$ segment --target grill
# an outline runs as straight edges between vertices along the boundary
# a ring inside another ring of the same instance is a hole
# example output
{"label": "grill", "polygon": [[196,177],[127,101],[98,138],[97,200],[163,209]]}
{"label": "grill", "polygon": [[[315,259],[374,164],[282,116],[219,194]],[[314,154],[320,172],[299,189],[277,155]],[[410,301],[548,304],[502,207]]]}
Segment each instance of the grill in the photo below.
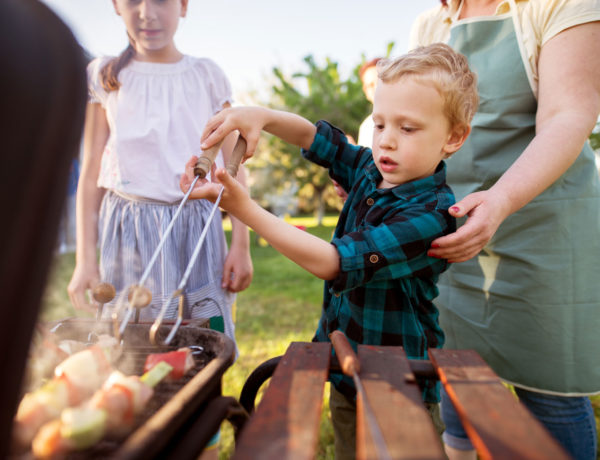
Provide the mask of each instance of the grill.
{"label": "grill", "polygon": [[[137,323],[128,325],[123,335],[123,353],[116,362],[115,367],[126,375],[142,375],[147,354],[174,350],[181,347],[194,346],[195,366],[182,378],[173,382],[161,382],[155,387],[153,396],[143,412],[136,417],[133,430],[126,437],[105,439],[89,449],[68,455],[68,459],[108,459],[196,458],[225,418],[229,418],[236,431],[246,419],[245,412],[234,398],[222,397],[221,392],[222,375],[234,361],[235,347],[231,339],[221,333],[206,328],[207,321],[195,320],[183,323],[169,346],[151,346],[149,339],[149,330],[153,323]],[[101,334],[111,334],[113,322],[78,319],[67,319],[53,325],[52,330],[59,340],[68,339],[86,342],[91,331]],[[161,344],[171,330],[172,325],[164,324],[157,332]],[[30,458],[30,452],[23,455],[13,455],[14,460]]]}

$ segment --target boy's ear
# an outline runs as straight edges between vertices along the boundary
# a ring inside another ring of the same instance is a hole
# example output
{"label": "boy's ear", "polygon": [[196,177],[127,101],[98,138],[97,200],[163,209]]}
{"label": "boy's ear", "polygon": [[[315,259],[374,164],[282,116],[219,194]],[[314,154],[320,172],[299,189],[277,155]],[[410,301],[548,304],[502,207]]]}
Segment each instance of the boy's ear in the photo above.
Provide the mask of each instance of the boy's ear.
{"label": "boy's ear", "polygon": [[450,156],[461,148],[471,131],[471,125],[467,125],[465,126],[460,126],[453,128],[448,138],[446,143],[443,148],[444,153],[446,154],[446,158],[450,157]]}

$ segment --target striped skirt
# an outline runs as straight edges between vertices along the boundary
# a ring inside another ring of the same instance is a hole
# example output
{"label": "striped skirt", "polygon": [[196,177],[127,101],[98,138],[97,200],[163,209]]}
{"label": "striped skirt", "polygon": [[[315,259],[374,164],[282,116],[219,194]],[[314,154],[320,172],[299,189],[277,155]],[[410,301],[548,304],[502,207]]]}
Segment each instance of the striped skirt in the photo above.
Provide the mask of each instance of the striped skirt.
{"label": "striped skirt", "polygon": [[[138,283],[171,220],[179,204],[169,204],[122,196],[112,191],[107,191],[103,199],[100,211],[99,233],[100,255],[100,272],[102,281],[112,283],[118,291],[114,301],[105,305],[103,316],[108,318],[116,304],[124,300],[130,287]],[[184,289],[184,318],[189,319],[223,317],[224,331],[234,341],[234,326],[232,318],[232,306],[236,295],[221,288],[221,279],[227,248],[220,212],[216,211],[202,247]],[[140,320],[150,321],[156,318],[164,303],[178,287],[213,205],[205,200],[191,200],[185,204],[144,285],[152,294],[152,303],[140,311]],[[175,298],[168,305],[165,318],[170,319],[177,317],[179,299]]]}

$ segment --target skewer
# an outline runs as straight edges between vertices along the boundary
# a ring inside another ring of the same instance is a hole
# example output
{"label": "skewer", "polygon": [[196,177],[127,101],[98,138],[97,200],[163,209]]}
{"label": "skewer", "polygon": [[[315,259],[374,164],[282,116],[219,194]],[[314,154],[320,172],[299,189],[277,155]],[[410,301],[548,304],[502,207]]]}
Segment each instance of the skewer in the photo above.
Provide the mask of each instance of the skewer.
{"label": "skewer", "polygon": [[[104,304],[109,302],[115,298],[116,292],[115,288],[112,284],[103,282],[96,285],[92,290],[92,298],[97,302],[96,323],[100,320],[102,316],[103,308]],[[91,341],[94,335],[97,335],[95,331],[91,331],[88,335],[88,342],[92,342]]]}
{"label": "skewer", "polygon": [[[153,345],[157,345],[156,336],[158,330],[162,323],[168,307],[174,298],[179,297],[178,314],[175,324],[171,329],[164,343],[166,346],[170,343],[178,330],[183,320],[184,301],[183,290],[191,273],[193,267],[202,247],[212,220],[218,208],[224,189],[222,185],[219,194],[213,206],[182,278],[177,288],[164,303],[159,313],[150,330],[150,340]],[[236,177],[241,160],[246,150],[246,141],[240,136],[239,136],[227,168],[228,173],[233,177]],[[210,170],[212,163],[208,164],[203,156],[198,161],[193,171],[197,175],[188,192],[189,193],[192,189],[199,173],[205,169]]]}
{"label": "skewer", "polygon": [[[189,189],[185,194],[163,235],[138,283],[130,288],[130,292],[134,292],[133,297],[128,296],[129,305],[119,327],[119,315],[124,306],[124,296],[122,296],[114,309],[112,314],[115,336],[119,341],[133,313],[134,309],[136,310],[136,323],[139,318],[139,311],[140,307],[136,307],[132,304],[136,304],[138,300],[136,294],[140,288],[144,288],[144,284],[150,275],[151,270],[157,259],[174,225],[190,195],[197,181],[206,177],[210,170],[219,151],[223,140],[202,153],[194,169],[195,177]],[[141,294],[144,300],[149,293],[151,300],[151,295],[149,291]],[[142,308],[150,304],[150,299],[147,304],[141,307]]]}

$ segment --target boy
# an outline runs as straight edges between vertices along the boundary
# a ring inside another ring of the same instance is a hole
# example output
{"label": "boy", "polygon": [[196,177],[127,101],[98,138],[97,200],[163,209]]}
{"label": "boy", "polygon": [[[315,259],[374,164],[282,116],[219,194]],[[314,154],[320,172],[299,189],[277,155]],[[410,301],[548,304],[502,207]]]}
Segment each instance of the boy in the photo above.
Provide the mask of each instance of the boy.
{"label": "boy", "polygon": [[[328,341],[328,334],[337,329],[343,331],[354,348],[359,344],[403,346],[410,359],[427,359],[427,348],[443,346],[443,333],[438,324],[438,312],[432,302],[438,293],[435,283],[448,264],[445,260],[428,257],[427,252],[432,240],[455,230],[455,221],[447,212],[455,198],[445,182],[445,160],[460,148],[470,132],[470,122],[477,106],[476,77],[469,69],[465,58],[444,44],[435,44],[378,64],[379,82],[375,95],[373,117],[375,127],[373,150],[349,144],[344,133],[322,120],[315,125],[297,115],[261,108],[239,108],[224,110],[211,119],[205,129],[202,148],[208,148],[235,128],[248,141],[247,156],[253,153],[262,129],[300,147],[306,158],[329,169],[330,176],[349,193],[330,244],[275,217],[251,200],[242,187],[222,169],[215,176],[224,185],[221,207],[256,231],[276,249],[308,271],[325,280],[323,310],[314,341]],[[330,403],[336,439],[336,458],[353,458],[355,443],[355,391],[350,378],[332,374]],[[437,384],[428,381],[422,389],[423,398],[434,416],[439,398]],[[215,199],[222,186],[205,182],[190,197]],[[182,191],[189,188],[196,159],[192,157],[181,180]]]}

